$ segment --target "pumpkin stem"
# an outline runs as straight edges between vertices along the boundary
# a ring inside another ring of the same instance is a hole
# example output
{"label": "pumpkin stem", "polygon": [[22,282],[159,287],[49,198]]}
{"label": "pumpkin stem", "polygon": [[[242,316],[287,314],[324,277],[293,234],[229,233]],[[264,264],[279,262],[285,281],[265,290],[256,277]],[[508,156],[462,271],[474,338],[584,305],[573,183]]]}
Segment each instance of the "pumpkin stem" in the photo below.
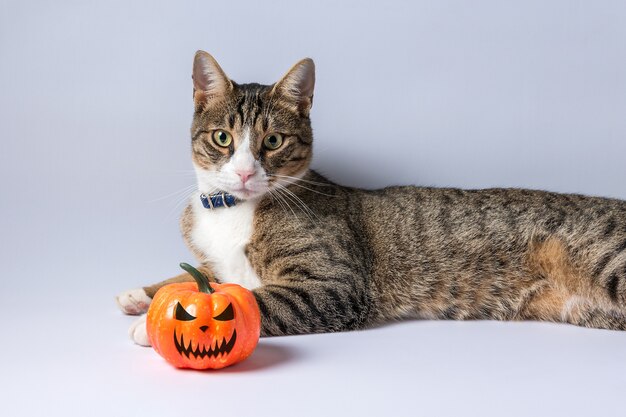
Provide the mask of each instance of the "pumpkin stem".
{"label": "pumpkin stem", "polygon": [[201,272],[192,266],[186,263],[180,263],[180,267],[191,275],[195,280],[197,282],[199,291],[205,293],[212,294],[215,290],[210,286],[208,278]]}

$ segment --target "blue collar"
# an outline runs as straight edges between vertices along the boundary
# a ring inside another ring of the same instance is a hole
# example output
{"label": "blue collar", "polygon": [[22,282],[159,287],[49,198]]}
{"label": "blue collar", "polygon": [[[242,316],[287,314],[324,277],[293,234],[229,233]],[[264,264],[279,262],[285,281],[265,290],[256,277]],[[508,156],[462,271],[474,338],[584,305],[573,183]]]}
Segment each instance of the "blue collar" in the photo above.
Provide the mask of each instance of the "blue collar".
{"label": "blue collar", "polygon": [[221,207],[231,207],[236,205],[237,201],[236,197],[228,193],[224,192],[220,192],[207,195],[203,193],[199,195],[203,206],[207,209],[213,209]]}

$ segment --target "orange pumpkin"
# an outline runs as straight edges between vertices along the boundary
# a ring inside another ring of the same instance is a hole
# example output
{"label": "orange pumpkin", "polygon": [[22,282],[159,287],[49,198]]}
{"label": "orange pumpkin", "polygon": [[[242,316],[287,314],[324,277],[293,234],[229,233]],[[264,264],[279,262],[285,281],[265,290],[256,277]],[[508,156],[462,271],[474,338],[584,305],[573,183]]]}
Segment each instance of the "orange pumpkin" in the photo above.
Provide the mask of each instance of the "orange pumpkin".
{"label": "orange pumpkin", "polygon": [[204,274],[187,264],[181,263],[181,267],[192,275],[197,282],[174,283],[164,286],[156,293],[147,314],[147,334],[154,349],[175,367],[201,369],[216,369],[225,367],[245,359],[254,351],[260,336],[260,314],[254,295],[248,290],[236,284],[226,284],[210,283]]}

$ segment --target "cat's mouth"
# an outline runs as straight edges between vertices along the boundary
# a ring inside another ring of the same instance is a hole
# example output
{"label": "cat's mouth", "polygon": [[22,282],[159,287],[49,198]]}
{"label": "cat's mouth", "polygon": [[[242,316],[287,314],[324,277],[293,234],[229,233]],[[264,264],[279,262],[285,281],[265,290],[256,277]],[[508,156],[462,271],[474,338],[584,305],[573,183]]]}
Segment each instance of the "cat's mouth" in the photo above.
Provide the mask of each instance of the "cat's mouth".
{"label": "cat's mouth", "polygon": [[247,188],[244,187],[240,188],[229,189],[229,193],[242,200],[250,199],[258,197],[264,194],[267,190],[256,188]]}
{"label": "cat's mouth", "polygon": [[232,194],[245,197],[249,197],[257,193],[253,190],[249,188],[242,187],[240,188],[234,189],[231,191],[231,195]]}
{"label": "cat's mouth", "polygon": [[195,349],[192,349],[192,341],[190,340],[187,347],[185,343],[184,335],[180,335],[180,341],[176,334],[176,330],[174,330],[174,339],[175,345],[178,351],[182,356],[185,356],[189,359],[191,354],[197,359],[204,359],[205,357],[212,358],[216,358],[221,354],[224,356],[230,353],[236,342],[236,330],[234,330],[232,335],[228,341],[224,338],[222,339],[221,343],[217,339],[208,347],[199,343],[198,344]]}

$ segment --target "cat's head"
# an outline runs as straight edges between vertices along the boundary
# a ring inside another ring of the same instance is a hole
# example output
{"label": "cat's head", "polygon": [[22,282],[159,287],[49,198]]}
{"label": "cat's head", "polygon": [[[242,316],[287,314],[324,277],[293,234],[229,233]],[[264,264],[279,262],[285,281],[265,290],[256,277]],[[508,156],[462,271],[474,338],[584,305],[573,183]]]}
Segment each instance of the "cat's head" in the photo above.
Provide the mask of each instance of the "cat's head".
{"label": "cat's head", "polygon": [[195,56],[193,68],[194,100],[195,110],[191,132],[193,160],[197,178],[199,191],[206,194],[225,191],[241,199],[249,199],[261,196],[276,187],[280,187],[300,177],[307,171],[312,155],[312,132],[309,115],[313,99],[314,79],[314,62],[310,59],[303,59],[296,64],[274,85],[238,84],[228,78],[213,57],[204,51],[198,51]]}

